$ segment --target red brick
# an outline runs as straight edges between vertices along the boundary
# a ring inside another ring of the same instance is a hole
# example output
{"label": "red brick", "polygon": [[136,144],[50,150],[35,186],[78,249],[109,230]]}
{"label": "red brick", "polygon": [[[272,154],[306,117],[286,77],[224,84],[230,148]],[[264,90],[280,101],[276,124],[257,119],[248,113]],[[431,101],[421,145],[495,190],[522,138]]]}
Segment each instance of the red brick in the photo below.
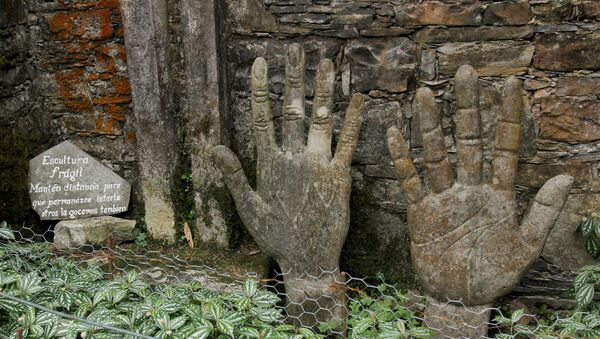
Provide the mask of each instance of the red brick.
{"label": "red brick", "polygon": [[110,104],[105,107],[105,111],[116,117],[118,116],[123,118],[119,118],[118,120],[124,120],[124,113],[126,108],[120,105]]}
{"label": "red brick", "polygon": [[131,93],[131,88],[129,80],[126,78],[114,78],[110,81],[116,94],[125,95],[130,95]]}
{"label": "red brick", "polygon": [[63,71],[55,73],[55,77],[57,84],[59,97],[63,104],[72,111],[81,112],[89,112],[93,111],[92,103],[87,95],[81,92],[86,84],[84,78],[84,72],[80,69],[75,69],[73,70]]}
{"label": "red brick", "polygon": [[126,137],[129,142],[134,143],[138,140],[137,139],[135,131],[127,131],[126,133]]}
{"label": "red brick", "polygon": [[104,54],[100,53],[96,53],[95,58],[95,67],[96,71],[103,73],[111,73],[111,74],[115,72],[115,60],[111,56]]}
{"label": "red brick", "polygon": [[96,127],[95,129],[97,133],[104,134],[115,134],[116,121],[112,120],[113,119],[108,119],[105,117],[101,117],[96,120]]}
{"label": "red brick", "polygon": [[62,12],[52,15],[49,19],[49,24],[51,32],[56,33],[57,40],[68,40],[77,37],[94,40],[99,40],[111,38],[113,32],[110,20],[110,9],[99,9],[97,10],[71,12]]}
{"label": "red brick", "polygon": [[95,105],[116,104],[121,104],[130,102],[131,98],[128,96],[101,96],[103,97],[95,98],[94,97],[93,102]]}
{"label": "red brick", "polygon": [[96,8],[102,8],[119,9],[119,1],[117,0],[101,0],[97,2]]}

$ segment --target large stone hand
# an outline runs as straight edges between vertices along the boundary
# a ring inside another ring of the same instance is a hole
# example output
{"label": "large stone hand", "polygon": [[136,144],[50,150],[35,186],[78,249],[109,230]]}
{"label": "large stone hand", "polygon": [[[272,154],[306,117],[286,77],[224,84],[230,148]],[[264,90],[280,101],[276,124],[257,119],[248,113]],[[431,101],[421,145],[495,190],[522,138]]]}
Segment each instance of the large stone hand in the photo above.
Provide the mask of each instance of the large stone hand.
{"label": "large stone hand", "polygon": [[[363,96],[357,93],[351,99],[333,160],[331,155],[332,119],[332,105],[334,85],[334,66],[330,60],[321,60],[318,67],[311,125],[306,145],[304,139],[304,52],[299,44],[289,46],[286,64],[286,86],[284,100],[284,116],[281,148],[276,143],[269,99],[267,65],[264,59],[258,57],[253,65],[251,77],[253,127],[257,150],[257,191],[251,190],[237,157],[225,146],[216,146],[212,152],[215,161],[223,173],[226,184],[234,199],[241,219],[260,247],[277,261],[285,275],[284,280],[289,303],[288,314],[300,318],[304,325],[309,325],[316,320],[327,320],[332,318],[335,291],[330,291],[331,285],[337,274],[339,257],[349,226],[349,202],[351,186],[350,166],[360,127],[363,107]],[[312,320],[308,320],[300,313],[314,313]],[[313,299],[312,305],[308,305],[307,299]],[[323,295],[328,296],[327,300],[321,300]],[[325,270],[333,273],[323,274]]]}
{"label": "large stone hand", "polygon": [[[455,82],[457,109],[456,116],[457,182],[448,159],[434,97],[430,89],[422,88],[417,91],[416,99],[424,148],[424,159],[430,191],[426,194],[409,154],[409,147],[396,127],[388,129],[388,145],[402,186],[408,201],[408,219],[414,268],[428,296],[439,301],[456,300],[467,306],[486,306],[498,297],[510,292],[540,253],[549,232],[562,209],[573,182],[572,176],[560,175],[552,178],[540,189],[519,227],[516,209],[514,182],[518,159],[520,124],[520,114],[523,108],[520,82],[515,76],[508,79],[503,92],[503,110],[500,114],[496,132],[490,182],[485,182],[482,175],[483,153],[480,116],[478,109],[478,78],[474,69],[466,64],[457,71]],[[431,327],[445,327],[429,317]],[[440,312],[429,307],[429,315]],[[463,335],[463,331],[450,335]]]}

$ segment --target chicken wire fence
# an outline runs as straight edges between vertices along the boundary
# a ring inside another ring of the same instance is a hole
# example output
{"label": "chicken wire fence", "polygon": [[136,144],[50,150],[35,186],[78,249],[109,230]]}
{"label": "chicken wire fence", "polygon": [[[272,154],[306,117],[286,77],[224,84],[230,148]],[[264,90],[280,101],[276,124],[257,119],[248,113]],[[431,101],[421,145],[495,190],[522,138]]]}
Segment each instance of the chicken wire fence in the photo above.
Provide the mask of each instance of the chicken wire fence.
{"label": "chicken wire fence", "polygon": [[[37,235],[31,228],[23,227],[18,232],[0,228],[0,338],[347,338],[397,338],[444,337],[440,329],[424,326],[425,297],[416,290],[404,291],[380,278],[360,278],[341,272],[321,270],[317,275],[305,275],[302,280],[328,283],[324,286],[317,284],[316,293],[307,293],[307,288],[295,289],[284,272],[268,278],[253,272],[232,272],[202,264],[193,264],[180,257],[138,247],[107,244],[95,246],[86,245],[67,251],[57,251],[47,239],[52,239],[52,231]],[[463,323],[455,319],[436,319],[455,322],[447,326],[453,333],[470,332],[478,327],[488,328],[490,337],[514,338],[519,337],[572,337],[597,334],[600,323],[597,313],[573,312],[558,313],[553,318],[541,319],[536,315],[517,310],[510,314],[499,308],[472,308],[464,306],[459,300],[448,300],[442,307],[451,305],[460,311],[460,318],[468,314],[488,320],[476,325]]]}

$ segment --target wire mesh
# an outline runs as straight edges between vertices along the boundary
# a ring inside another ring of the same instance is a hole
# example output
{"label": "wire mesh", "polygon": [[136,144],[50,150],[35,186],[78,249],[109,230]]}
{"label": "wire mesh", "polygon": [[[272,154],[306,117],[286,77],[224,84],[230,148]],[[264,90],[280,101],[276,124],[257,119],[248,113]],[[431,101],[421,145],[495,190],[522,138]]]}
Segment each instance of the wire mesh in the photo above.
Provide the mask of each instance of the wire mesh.
{"label": "wire mesh", "polygon": [[[36,235],[33,229],[24,226],[15,232],[14,239],[0,241],[0,337],[9,338],[213,338],[239,337],[252,338],[376,338],[459,337],[481,333],[485,336],[504,338],[597,336],[600,331],[600,318],[596,305],[589,311],[560,310],[548,315],[490,306],[470,307],[457,300],[436,301],[415,290],[404,290],[379,278],[360,278],[344,272],[321,270],[319,275],[290,276],[287,272],[279,272],[269,279],[254,272],[231,272],[221,268],[190,262],[186,258],[132,245],[86,245],[66,251],[57,251],[48,240],[52,239],[52,230]],[[443,328],[436,328],[431,324],[443,324]],[[429,308],[439,312],[426,312]]]}

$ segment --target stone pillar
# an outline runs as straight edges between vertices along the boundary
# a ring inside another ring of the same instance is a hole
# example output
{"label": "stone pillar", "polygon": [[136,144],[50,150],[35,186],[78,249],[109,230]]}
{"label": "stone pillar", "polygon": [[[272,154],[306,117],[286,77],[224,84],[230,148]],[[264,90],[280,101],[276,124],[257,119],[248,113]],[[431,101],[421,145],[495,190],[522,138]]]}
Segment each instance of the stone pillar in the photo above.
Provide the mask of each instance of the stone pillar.
{"label": "stone pillar", "polygon": [[175,222],[174,211],[170,193],[175,161],[177,155],[175,122],[172,101],[172,86],[170,80],[168,53],[169,52],[167,0],[121,0],[121,8],[124,24],[129,79],[131,84],[136,122],[137,146],[139,160],[141,185],[145,206],[145,220],[149,234],[153,238],[173,242],[175,238]]}
{"label": "stone pillar", "polygon": [[223,247],[229,247],[230,233],[227,215],[232,206],[229,194],[222,184],[220,171],[216,169],[208,152],[211,147],[221,144],[227,145],[226,128],[226,111],[220,86],[220,69],[218,61],[219,49],[217,30],[218,23],[216,18],[217,4],[212,0],[181,0],[180,4],[183,42],[183,52],[185,68],[183,84],[187,99],[183,106],[183,114],[186,120],[186,141],[191,157],[191,168],[195,192],[194,198],[197,217],[197,225],[201,241],[210,242]]}

